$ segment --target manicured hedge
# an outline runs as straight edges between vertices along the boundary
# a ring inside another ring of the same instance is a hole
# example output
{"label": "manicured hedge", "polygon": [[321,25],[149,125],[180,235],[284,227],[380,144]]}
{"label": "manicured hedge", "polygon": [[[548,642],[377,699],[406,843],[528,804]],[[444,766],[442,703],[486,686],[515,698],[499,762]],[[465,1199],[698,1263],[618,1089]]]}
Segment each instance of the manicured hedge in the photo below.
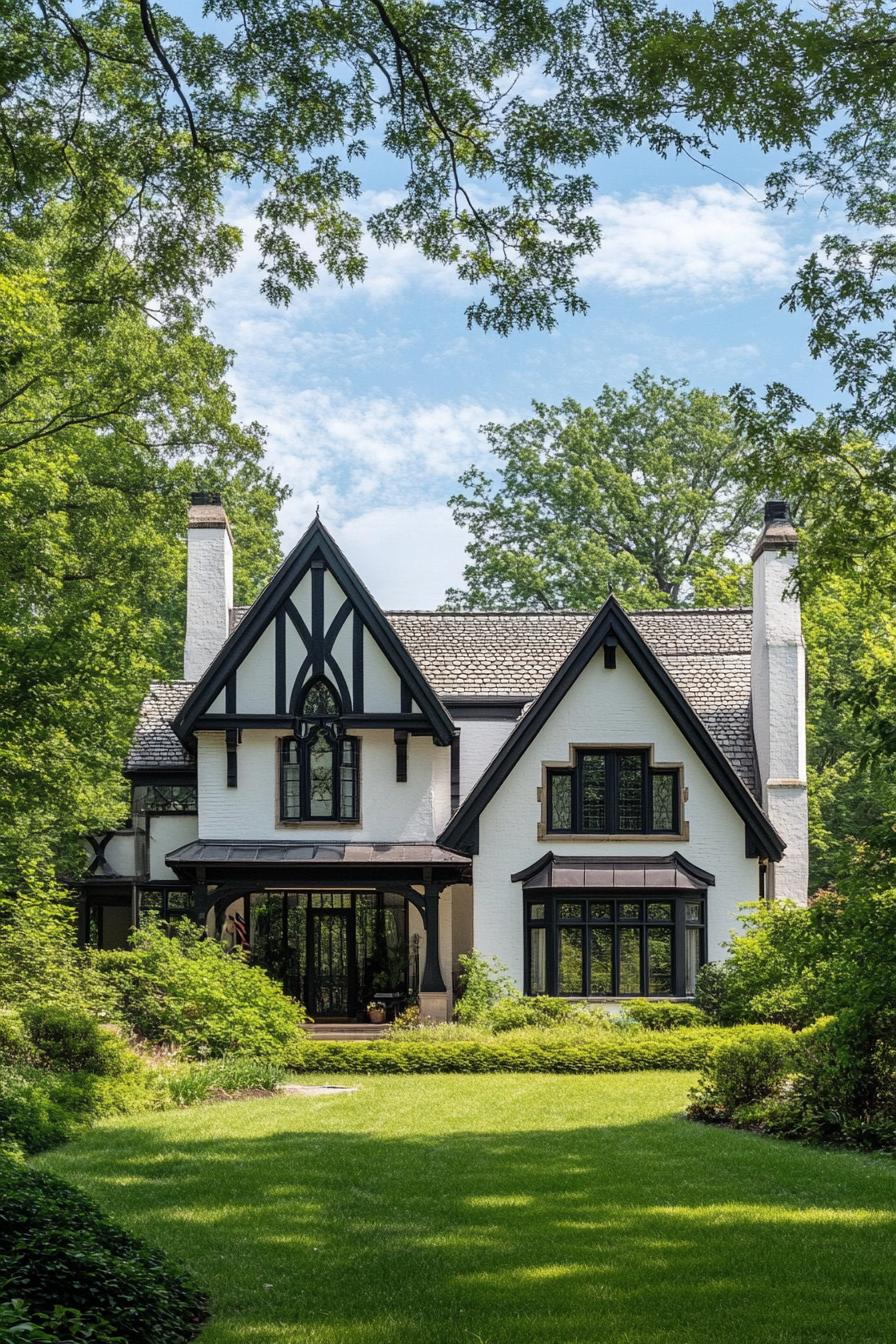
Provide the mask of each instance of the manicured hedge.
{"label": "manicured hedge", "polygon": [[63,1344],[123,1344],[184,1344],[197,1333],[207,1313],[204,1295],[195,1283],[159,1253],[120,1228],[76,1190],[54,1178],[0,1158],[0,1332],[1,1339],[49,1339]]}
{"label": "manicured hedge", "polygon": [[618,1072],[652,1069],[695,1069],[703,1066],[718,1043],[736,1033],[738,1029],[702,1028],[659,1032],[584,1032],[579,1036],[557,1035],[549,1030],[527,1033],[526,1038],[510,1041],[500,1035],[487,1040],[451,1040],[416,1032],[365,1042],[307,1040],[289,1064],[295,1071],[321,1073],[457,1073],[515,1072],[578,1073]]}

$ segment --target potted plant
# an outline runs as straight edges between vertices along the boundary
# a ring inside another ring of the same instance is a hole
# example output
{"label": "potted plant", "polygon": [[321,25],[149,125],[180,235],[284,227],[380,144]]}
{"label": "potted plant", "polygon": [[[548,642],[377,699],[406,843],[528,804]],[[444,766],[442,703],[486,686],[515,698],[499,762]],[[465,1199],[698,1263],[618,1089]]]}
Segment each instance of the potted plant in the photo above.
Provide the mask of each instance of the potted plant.
{"label": "potted plant", "polygon": [[374,1000],[367,1004],[367,1015],[369,1023],[378,1024],[384,1023],[386,1019],[386,1007],[381,1003]]}

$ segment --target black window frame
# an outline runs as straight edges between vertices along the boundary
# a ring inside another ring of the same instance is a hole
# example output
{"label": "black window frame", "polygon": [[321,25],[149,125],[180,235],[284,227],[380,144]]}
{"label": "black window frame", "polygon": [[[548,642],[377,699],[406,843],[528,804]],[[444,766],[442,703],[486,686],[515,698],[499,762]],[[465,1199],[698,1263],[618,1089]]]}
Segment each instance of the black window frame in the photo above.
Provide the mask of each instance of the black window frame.
{"label": "black window frame", "polygon": [[[640,835],[679,836],[681,832],[681,767],[672,765],[651,766],[648,749],[636,747],[584,747],[575,749],[574,765],[566,767],[547,767],[546,772],[546,794],[545,833],[552,835],[601,835],[630,837]],[[622,831],[619,825],[620,802],[619,797],[620,759],[626,756],[639,756],[641,764],[641,829]],[[597,756],[603,757],[605,764],[605,829],[586,828],[584,821],[584,796],[583,773],[585,760]],[[658,776],[672,778],[672,829],[655,829],[653,814],[653,779]],[[553,793],[556,780],[561,777],[571,781],[570,827],[555,827]]]}
{"label": "black window frame", "polygon": [[[278,815],[281,824],[357,824],[360,819],[360,739],[344,733],[341,722],[342,705],[337,690],[326,676],[316,676],[304,686],[301,699],[301,708],[293,735],[280,739],[278,747]],[[313,747],[318,738],[322,738],[332,752],[332,768],[330,784],[331,809],[328,813],[312,812],[312,779],[311,762]],[[288,810],[287,799],[293,790],[286,771],[298,767],[298,810]],[[348,808],[343,806],[343,775],[347,765],[346,756],[351,753],[351,784]],[[326,714],[313,708],[317,691],[322,691],[330,703]]]}
{"label": "black window frame", "polygon": [[[524,910],[524,993],[530,996],[533,992],[575,999],[623,999],[627,998],[676,999],[693,997],[686,983],[686,948],[687,930],[699,929],[698,967],[707,961],[706,893],[700,891],[676,892],[660,889],[627,892],[594,888],[554,892],[539,890],[526,895]],[[651,993],[649,987],[648,936],[650,929],[670,929],[671,989],[666,993]],[[581,929],[582,992],[560,992],[561,931],[565,928]],[[620,993],[620,930],[638,928],[640,936],[640,986],[637,992]],[[591,981],[591,929],[611,929],[611,988],[609,992],[593,991]],[[533,990],[532,929],[544,929],[546,967],[543,988]],[[648,906],[660,904],[671,907],[671,919],[649,918]],[[611,918],[597,917],[592,911],[592,906],[611,905]],[[622,906],[639,905],[639,918],[624,917]],[[563,913],[562,906],[581,906],[581,916]],[[688,909],[698,904],[699,920],[688,920]],[[532,913],[541,909],[541,917]]]}
{"label": "black window frame", "polygon": [[185,815],[198,815],[198,783],[178,783],[153,783],[146,786],[142,810],[148,816]]}
{"label": "black window frame", "polygon": [[[280,739],[278,754],[279,784],[279,818],[281,823],[294,824],[338,823],[345,824],[357,824],[360,819],[360,780],[361,738],[341,733],[333,742],[332,805],[329,814],[311,813],[311,748],[315,735],[313,731],[303,741],[291,736]],[[298,809],[295,813],[287,809],[288,788],[286,771],[296,765],[299,770],[299,798]],[[346,763],[345,758],[347,751],[353,754],[351,796],[348,812],[343,806],[342,778]],[[288,759],[294,751],[296,760]]]}

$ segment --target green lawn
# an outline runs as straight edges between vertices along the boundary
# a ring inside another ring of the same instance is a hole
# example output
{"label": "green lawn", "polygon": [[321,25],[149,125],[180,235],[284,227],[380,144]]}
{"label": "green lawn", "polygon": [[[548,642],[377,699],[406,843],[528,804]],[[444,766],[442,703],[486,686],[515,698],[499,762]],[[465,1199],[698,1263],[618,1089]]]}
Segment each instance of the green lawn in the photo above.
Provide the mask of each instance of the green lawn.
{"label": "green lawn", "polygon": [[817,1150],[691,1124],[680,1117],[692,1074],[653,1073],[592,1076],[431,1076],[362,1078],[357,1093],[232,1103],[115,1122],[45,1156],[39,1164],[81,1185],[109,1211],[192,1269],[212,1292],[214,1316],[202,1344],[337,1344],[707,1344],[785,1341],[889,1341],[896,1339],[896,1162]]}

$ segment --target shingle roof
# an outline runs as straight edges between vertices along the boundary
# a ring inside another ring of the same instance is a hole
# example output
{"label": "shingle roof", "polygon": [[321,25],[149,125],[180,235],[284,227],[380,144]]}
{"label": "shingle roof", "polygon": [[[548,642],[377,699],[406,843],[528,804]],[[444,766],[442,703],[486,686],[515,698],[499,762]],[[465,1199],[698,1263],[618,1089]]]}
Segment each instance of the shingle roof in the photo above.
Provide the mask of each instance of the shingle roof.
{"label": "shingle roof", "polygon": [[[385,615],[438,695],[442,697],[495,696],[536,697],[595,617],[595,613],[570,611],[550,613],[392,611]],[[633,624],[679,686],[748,787],[757,792],[750,693],[751,610],[746,608],[693,610],[677,609],[629,613]],[[187,764],[189,759],[169,724],[192,690],[192,682],[154,683],[143,705],[128,763],[128,769]],[[233,608],[231,628],[239,624],[248,607]]]}
{"label": "shingle roof", "polygon": [[165,767],[191,766],[192,759],[172,730],[171,723],[193,689],[195,682],[177,681],[172,683],[152,682],[142,704],[125,768],[129,771]]}

